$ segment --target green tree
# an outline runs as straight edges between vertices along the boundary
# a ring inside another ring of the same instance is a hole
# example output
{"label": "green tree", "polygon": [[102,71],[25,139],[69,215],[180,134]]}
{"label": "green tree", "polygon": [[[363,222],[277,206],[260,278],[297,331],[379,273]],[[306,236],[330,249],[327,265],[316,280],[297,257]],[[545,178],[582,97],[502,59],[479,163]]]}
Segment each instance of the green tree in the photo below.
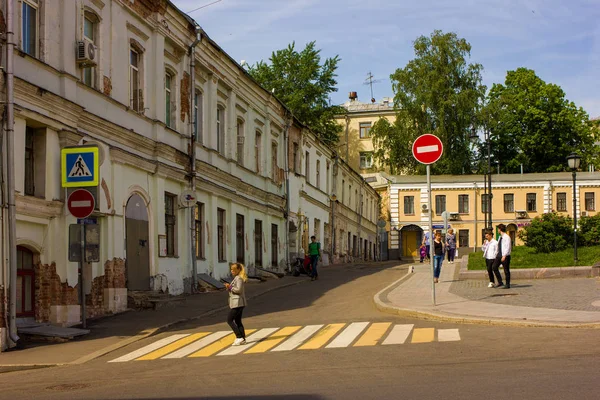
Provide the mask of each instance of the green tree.
{"label": "green tree", "polygon": [[340,59],[337,55],[332,58],[328,58],[321,64],[320,50],[316,50],[315,41],[311,41],[300,53],[296,50],[294,42],[284,49],[273,52],[269,60],[270,64],[260,61],[254,65],[250,66],[248,71],[253,78],[266,89],[270,91],[290,109],[296,118],[306,125],[327,144],[331,145],[337,142],[342,126],[335,122],[334,115],[344,112],[341,107],[330,105],[328,100],[330,94],[337,91],[336,70]]}
{"label": "green tree", "polygon": [[584,246],[593,246],[600,245],[600,214],[591,217],[585,216],[581,218],[578,222],[578,229],[580,233],[578,235],[578,244],[579,242],[579,237]]}
{"label": "green tree", "polygon": [[486,118],[486,125],[490,133],[494,163],[499,163],[501,171],[507,173],[519,173],[522,165],[524,172],[535,172],[539,173],[564,171],[568,169],[566,158],[572,151],[577,151],[582,157],[582,168],[586,167],[598,155],[598,150],[594,143],[592,123],[585,111],[566,99],[564,91],[557,85],[544,82],[532,69],[520,68],[515,71],[508,71],[504,84],[494,84],[489,93],[485,112]]}
{"label": "green tree", "polygon": [[472,152],[469,138],[473,124],[479,120],[477,116],[487,88],[482,84],[481,65],[466,62],[470,56],[471,46],[465,39],[460,38],[454,33],[445,33],[435,30],[430,37],[420,36],[414,43],[415,58],[403,68],[396,71],[391,77],[394,93],[394,103],[398,111],[395,125],[379,123],[370,130],[375,143],[377,161],[406,173],[424,173],[424,168],[413,160],[411,149],[412,144],[417,137],[425,133],[432,133],[439,137],[444,145],[444,153],[441,159],[432,166],[434,173],[455,174],[471,173],[472,167]]}
{"label": "green tree", "polygon": [[573,243],[573,221],[570,217],[551,212],[534,218],[529,225],[523,228],[518,234],[520,239],[522,239],[526,246],[533,248],[538,253],[548,253],[560,251],[565,249]]}

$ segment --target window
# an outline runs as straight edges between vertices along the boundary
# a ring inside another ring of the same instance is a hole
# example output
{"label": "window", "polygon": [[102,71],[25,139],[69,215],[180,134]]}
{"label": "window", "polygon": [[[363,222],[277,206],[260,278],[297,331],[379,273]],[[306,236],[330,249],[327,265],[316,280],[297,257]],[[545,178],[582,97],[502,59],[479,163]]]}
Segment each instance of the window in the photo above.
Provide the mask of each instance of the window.
{"label": "window", "polygon": [[39,29],[38,12],[38,0],[23,0],[22,5],[22,17],[21,44],[23,52],[33,57],[37,57],[37,46]]}
{"label": "window", "polygon": [[276,182],[279,182],[279,169],[277,160],[278,156],[278,147],[277,143],[272,143],[271,150],[271,166],[272,180]]}
{"label": "window", "polygon": [[24,192],[25,195],[34,196],[35,194],[35,169],[34,146],[34,136],[35,134],[33,129],[29,127],[26,128],[25,149],[25,169]]}
{"label": "window", "polygon": [[459,233],[459,244],[458,242],[459,247],[469,247],[469,230],[464,229],[460,229],[458,233]]}
{"label": "window", "polygon": [[437,215],[441,215],[445,210],[446,212],[446,196],[444,195],[436,195],[435,198],[435,211]]}
{"label": "window", "polygon": [[586,192],[585,195],[585,210],[588,211],[595,211],[595,193],[593,192]]}
{"label": "window", "polygon": [[220,105],[217,106],[216,127],[216,149],[219,153],[224,154],[225,148],[224,138],[225,120],[225,109]]}
{"label": "window", "polygon": [[363,169],[369,169],[373,167],[373,153],[371,152],[361,152],[360,155],[360,168]]}
{"label": "window", "polygon": [[299,147],[298,143],[294,142],[293,145],[293,169],[294,173],[298,174],[299,172],[300,161],[299,158]]}
{"label": "window", "polygon": [[527,201],[526,207],[527,205],[526,210],[529,212],[535,212],[537,207],[536,206],[536,194],[534,193],[528,193],[526,196],[526,203]]}
{"label": "window", "polygon": [[173,77],[168,71],[165,75],[165,123],[168,127],[173,128],[174,124],[173,112],[172,95],[172,85]]}
{"label": "window", "polygon": [[166,229],[167,251],[167,257],[174,257],[176,254],[175,248],[176,248],[176,205],[177,204],[176,199],[177,199],[176,195],[165,193],[165,221]]}
{"label": "window", "polygon": [[363,122],[359,124],[360,133],[360,137],[361,139],[365,138],[369,138],[370,136],[371,122]]}
{"label": "window", "polygon": [[274,224],[271,224],[271,266],[276,268],[277,266],[278,268],[278,225]]}
{"label": "window", "polygon": [[261,172],[262,157],[261,153],[262,143],[262,136],[260,131],[256,131],[255,142],[255,156],[256,162],[255,169],[258,174],[262,173]]}
{"label": "window", "polygon": [[482,213],[486,213],[489,212],[489,201],[490,197],[489,194],[482,194],[481,197],[481,211]]}
{"label": "window", "polygon": [[305,154],[305,178],[307,183],[310,183],[310,153],[307,151]]}
{"label": "window", "polygon": [[196,246],[196,259],[204,259],[205,257],[204,239],[203,232],[204,210],[204,203],[197,203],[195,209],[195,224]]}
{"label": "window", "polygon": [[134,111],[139,112],[143,111],[142,93],[140,76],[141,76],[140,72],[141,60],[140,54],[137,50],[132,47],[130,50],[130,72],[129,76],[130,84],[130,106]]}
{"label": "window", "polygon": [[414,196],[404,196],[404,214],[407,215],[413,215],[415,214],[414,205]]}
{"label": "window", "polygon": [[355,203],[356,201],[355,207],[355,211],[358,212],[359,212],[359,206],[360,208],[359,201],[360,201],[359,198],[357,189],[355,189]]}
{"label": "window", "polygon": [[245,140],[244,129],[244,121],[238,118],[236,127],[237,145],[237,149],[236,153],[237,163],[242,166],[244,165],[244,144]]}
{"label": "window", "polygon": [[225,210],[218,207],[217,212],[217,235],[218,241],[217,246],[218,244],[217,252],[219,262],[226,262],[225,253],[225,221],[226,223],[225,214]]}
{"label": "window", "polygon": [[346,204],[350,207],[352,204],[352,185],[349,185],[349,193],[348,204]]}
{"label": "window", "polygon": [[262,262],[262,255],[263,251],[262,240],[262,221],[258,220],[255,220],[254,238],[255,250],[255,265],[262,267],[263,263]]}
{"label": "window", "polygon": [[17,289],[16,308],[17,317],[33,317],[35,314],[35,273],[34,266],[36,263],[36,257],[32,252],[25,248],[17,245],[17,274],[16,285]]}
{"label": "window", "polygon": [[320,160],[317,160],[316,163],[316,187],[320,189]]}
{"label": "window", "polygon": [[459,195],[458,198],[459,205],[458,206],[458,212],[464,214],[468,214],[469,212],[469,196],[467,195]]}
{"label": "window", "polygon": [[559,192],[561,193],[557,193],[556,207],[557,211],[567,212],[567,206],[566,193],[564,192]]}
{"label": "window", "polygon": [[[90,42],[95,43],[96,35],[96,29],[97,17],[93,16],[94,15],[86,12],[84,19],[84,37],[87,38]],[[96,87],[96,67],[85,67],[82,71],[82,79],[85,85],[92,87]]]}
{"label": "window", "polygon": [[203,95],[201,91],[196,90],[195,94],[194,103],[194,128],[195,140],[200,143],[203,143],[202,131],[203,123]]}
{"label": "window", "polygon": [[514,212],[514,194],[504,194],[504,211],[505,213],[509,213]]}
{"label": "window", "polygon": [[240,263],[245,263],[245,229],[244,216],[240,214],[236,214],[236,261]]}

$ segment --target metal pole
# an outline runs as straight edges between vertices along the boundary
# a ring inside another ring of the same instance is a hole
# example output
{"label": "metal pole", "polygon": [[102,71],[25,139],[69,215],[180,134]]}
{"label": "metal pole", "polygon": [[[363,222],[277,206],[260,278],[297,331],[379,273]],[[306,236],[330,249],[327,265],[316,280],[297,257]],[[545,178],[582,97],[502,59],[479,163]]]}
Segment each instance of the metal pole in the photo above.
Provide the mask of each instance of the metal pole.
{"label": "metal pole", "polygon": [[6,1],[6,36],[7,42],[6,49],[7,53],[6,60],[6,104],[7,120],[6,118],[7,170],[8,210],[8,251],[10,278],[9,287],[10,287],[9,300],[9,333],[10,339],[15,345],[19,338],[17,334],[16,317],[16,299],[17,271],[16,226],[15,174],[14,143],[14,62],[13,58],[14,54],[13,9],[14,1]]}
{"label": "metal pole", "polygon": [[573,209],[574,231],[574,262],[576,266],[577,264],[578,259],[577,254],[577,208],[576,185],[576,171],[574,168],[572,173],[573,179]]}
{"label": "metal pole", "polygon": [[427,165],[426,168],[427,178],[428,200],[428,208],[429,212],[428,219],[429,229],[430,255],[430,259],[432,275],[432,302],[435,307],[436,303],[435,288],[435,283],[433,278],[434,272],[434,256],[433,235],[432,212],[431,190],[430,165]]}
{"label": "metal pole", "polygon": [[[196,36],[195,40],[191,45],[189,49],[190,61],[190,106],[189,121],[190,143],[190,189],[195,197],[196,191],[196,170],[195,166],[196,158],[196,136],[198,131],[197,127],[198,121],[196,120],[195,103],[195,51],[196,45],[201,41],[201,31],[198,25],[195,29]],[[189,220],[190,222],[190,259],[192,276],[191,283],[191,294],[195,293],[197,288],[197,272],[196,255],[197,251],[196,246],[197,242],[196,233],[196,219],[195,212],[197,205],[189,208],[190,212]]]}
{"label": "metal pole", "polygon": [[79,270],[80,302],[82,326],[85,330],[86,326],[86,303],[85,299],[84,278],[84,268],[86,260],[86,236],[85,229],[86,227],[82,219],[79,223],[80,229],[80,257]]}

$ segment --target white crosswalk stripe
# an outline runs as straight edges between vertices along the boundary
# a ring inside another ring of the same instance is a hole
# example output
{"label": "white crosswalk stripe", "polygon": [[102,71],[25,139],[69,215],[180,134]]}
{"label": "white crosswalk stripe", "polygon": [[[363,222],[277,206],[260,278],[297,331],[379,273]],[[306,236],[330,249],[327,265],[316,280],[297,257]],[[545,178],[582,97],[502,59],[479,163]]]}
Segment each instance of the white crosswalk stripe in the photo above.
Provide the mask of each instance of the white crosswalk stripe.
{"label": "white crosswalk stripe", "polygon": [[220,356],[240,354],[255,345],[261,340],[267,337],[281,328],[266,328],[260,330],[246,338],[247,344],[238,346],[233,346],[225,350],[218,354]]}
{"label": "white crosswalk stripe", "polygon": [[142,356],[167,345],[185,337],[189,336],[189,334],[176,334],[178,335],[173,335],[158,341],[135,351],[119,358],[115,359],[109,362],[123,362],[130,361]]}
{"label": "white crosswalk stripe", "polygon": [[438,330],[438,342],[456,341],[460,341],[460,337],[459,330],[457,329],[442,329]]}
{"label": "white crosswalk stripe", "polygon": [[382,344],[385,345],[404,344],[414,326],[413,324],[403,324],[401,325],[395,325],[390,333],[387,337]]}
{"label": "white crosswalk stripe", "polygon": [[290,351],[296,348],[309,338],[320,329],[325,325],[321,324],[319,325],[310,325],[305,327],[298,332],[289,339],[280,345],[271,350],[275,352],[282,351]]}
{"label": "white crosswalk stripe", "polygon": [[361,332],[366,328],[369,323],[367,322],[362,322],[360,323],[352,323],[337,336],[326,348],[337,348],[346,347],[352,343]]}
{"label": "white crosswalk stripe", "polygon": [[184,347],[174,352],[161,358],[170,359],[183,358],[197,351],[226,336],[232,332],[229,331],[220,331],[212,334],[198,341]]}

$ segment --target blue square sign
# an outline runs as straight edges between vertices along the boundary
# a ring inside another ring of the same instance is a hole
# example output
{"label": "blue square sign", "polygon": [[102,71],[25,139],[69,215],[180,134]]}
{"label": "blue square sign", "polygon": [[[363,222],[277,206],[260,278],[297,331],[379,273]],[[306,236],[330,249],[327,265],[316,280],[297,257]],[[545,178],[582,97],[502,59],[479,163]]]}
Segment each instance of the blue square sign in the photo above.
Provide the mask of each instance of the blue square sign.
{"label": "blue square sign", "polygon": [[82,187],[97,186],[99,182],[99,149],[95,146],[64,147],[61,151],[61,175],[62,187]]}

